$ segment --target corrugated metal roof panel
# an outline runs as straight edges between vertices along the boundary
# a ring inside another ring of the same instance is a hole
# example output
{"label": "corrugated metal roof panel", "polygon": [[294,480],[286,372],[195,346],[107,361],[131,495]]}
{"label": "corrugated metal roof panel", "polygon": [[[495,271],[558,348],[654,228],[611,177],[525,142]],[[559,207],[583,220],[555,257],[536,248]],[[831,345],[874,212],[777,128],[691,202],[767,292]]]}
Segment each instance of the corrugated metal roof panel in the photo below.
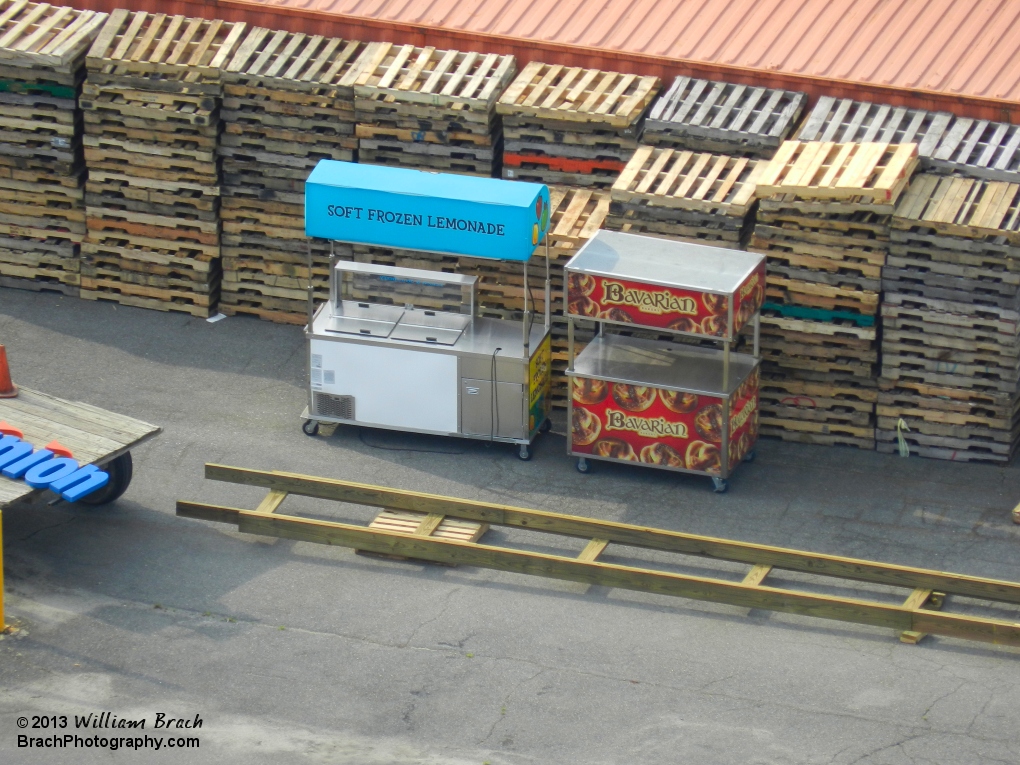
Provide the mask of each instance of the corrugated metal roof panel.
{"label": "corrugated metal roof panel", "polygon": [[526,0],[181,0],[74,0],[76,6],[100,9],[117,5],[224,18],[305,31],[328,31],[347,37],[514,53],[522,65],[533,59],[613,69],[665,76],[683,74],[807,91],[816,96],[825,92],[838,96],[899,103],[930,109],[946,108],[991,119],[1020,118],[1020,3],[1015,0],[562,0],[543,3]]}
{"label": "corrugated metal roof panel", "polygon": [[249,0],[253,3],[479,33],[620,51],[793,74],[841,79],[1001,99],[1020,100],[1020,4],[1014,0],[578,0],[545,3],[523,0]]}

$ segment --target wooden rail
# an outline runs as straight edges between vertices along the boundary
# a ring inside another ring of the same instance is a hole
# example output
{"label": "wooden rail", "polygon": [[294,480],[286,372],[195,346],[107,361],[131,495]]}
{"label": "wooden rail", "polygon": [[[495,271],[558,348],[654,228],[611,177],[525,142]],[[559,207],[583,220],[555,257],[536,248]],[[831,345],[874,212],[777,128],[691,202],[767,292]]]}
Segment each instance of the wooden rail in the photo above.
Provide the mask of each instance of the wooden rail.
{"label": "wooden rail", "polygon": [[[1020,583],[982,578],[735,541],[541,511],[277,471],[260,471],[207,463],[206,478],[267,488],[270,492],[255,511],[187,501],[177,502],[178,516],[235,524],[240,531],[445,563],[455,563],[611,587],[615,587],[890,628],[899,632],[903,642],[915,642],[930,634],[1020,647],[1020,622],[939,611],[948,596],[961,596],[1005,604],[1020,604]],[[590,540],[578,556],[545,554],[480,543],[446,540],[428,536],[443,518],[453,518]],[[310,519],[279,513],[279,508],[288,494],[422,513],[423,523],[412,533],[382,531],[358,525]],[[749,564],[751,568],[741,581],[685,574],[607,562],[601,558],[616,544]],[[783,570],[905,588],[909,590],[901,604],[821,594],[765,584],[768,577]]]}

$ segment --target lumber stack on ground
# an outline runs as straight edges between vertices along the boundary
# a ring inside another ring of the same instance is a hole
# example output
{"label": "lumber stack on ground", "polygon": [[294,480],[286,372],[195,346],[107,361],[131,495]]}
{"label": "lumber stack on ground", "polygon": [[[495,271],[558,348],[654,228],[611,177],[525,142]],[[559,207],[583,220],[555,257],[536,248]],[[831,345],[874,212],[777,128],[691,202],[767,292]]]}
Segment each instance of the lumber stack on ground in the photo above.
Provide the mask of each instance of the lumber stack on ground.
{"label": "lumber stack on ground", "polygon": [[874,405],[877,398],[879,349],[877,330],[882,272],[888,253],[891,216],[918,163],[916,144],[798,142],[785,143],[760,175],[756,192],[761,204],[749,249],[767,255],[767,292],[762,318],[762,360],[761,433],[794,441],[875,449]]}
{"label": "lumber stack on ground", "polygon": [[77,296],[80,282],[80,244],[86,233],[82,118],[77,101],[84,76],[85,55],[104,22],[107,14],[17,0],[0,0],[0,286],[56,291]]}
{"label": "lumber stack on ground", "polygon": [[659,89],[659,78],[532,62],[525,67],[499,100],[497,110],[503,117],[504,140],[503,177],[507,179],[593,188],[609,189],[638,148],[645,113]]}
{"label": "lumber stack on ground", "polygon": [[[566,404],[566,380],[563,375],[567,361],[567,330],[563,314],[563,266],[602,225],[608,212],[609,198],[607,193],[586,189],[550,187],[551,216],[548,236],[551,280],[552,342],[553,367],[552,392],[554,405],[562,407]],[[355,245],[350,259],[359,262],[473,275],[479,278],[476,309],[480,316],[521,321],[524,305],[523,269],[521,262],[504,262],[474,258],[460,258],[424,252],[360,245]],[[534,306],[536,322],[542,323],[544,307],[545,246],[543,242],[528,262],[530,288],[529,307]],[[432,306],[441,310],[461,310],[455,294],[453,302]],[[389,299],[389,295],[363,294],[364,299]],[[585,342],[591,335],[578,332],[579,343]]]}
{"label": "lumber stack on ground", "polygon": [[[358,42],[252,27],[245,34],[223,72],[223,128],[218,151],[223,163],[221,215],[222,223],[222,278],[220,310],[227,315],[246,314],[277,322],[303,324],[307,319],[307,286],[311,277],[317,299],[328,297],[329,243],[306,239],[304,225],[304,182],[320,159],[354,161],[356,149],[353,89],[349,82],[352,66],[365,46]],[[337,243],[337,252],[350,254],[350,246]],[[312,269],[307,265],[311,247]]]}
{"label": "lumber stack on ground", "polygon": [[615,230],[663,236],[696,243],[740,249],[745,245],[754,221],[756,181],[766,163],[760,160],[675,149],[640,146],[612,187],[610,211],[605,227]]}
{"label": "lumber stack on ground", "polygon": [[111,13],[86,58],[87,76],[81,101],[85,116],[85,153],[90,175],[86,188],[87,238],[83,246],[81,297],[167,311],[180,311],[204,318],[216,312],[220,286],[220,163],[217,154],[222,93],[220,69],[230,59],[245,30],[245,24],[120,10]]}
{"label": "lumber stack on ground", "polygon": [[882,373],[878,403],[878,449],[888,453],[903,448],[925,457],[963,461],[1007,462],[1016,451],[1020,432],[1020,184],[924,174],[916,177],[892,218],[890,254],[883,272],[882,336]]}
{"label": "lumber stack on ground", "polygon": [[352,73],[359,144],[359,162],[392,165],[498,178],[502,155],[502,125],[495,104],[517,71],[514,56],[449,50],[377,42],[367,45]]}
{"label": "lumber stack on ground", "polygon": [[771,158],[782,142],[788,138],[796,125],[807,101],[806,93],[677,76],[667,91],[656,100],[645,123],[641,142],[654,146],[703,152],[714,152],[753,157]]}

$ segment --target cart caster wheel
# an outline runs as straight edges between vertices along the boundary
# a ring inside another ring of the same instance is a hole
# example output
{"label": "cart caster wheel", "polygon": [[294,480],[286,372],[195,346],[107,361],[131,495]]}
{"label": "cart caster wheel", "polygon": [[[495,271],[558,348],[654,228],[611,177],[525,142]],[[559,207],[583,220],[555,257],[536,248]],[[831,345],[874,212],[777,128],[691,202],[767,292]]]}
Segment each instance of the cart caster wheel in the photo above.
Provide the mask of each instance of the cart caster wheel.
{"label": "cart caster wheel", "polygon": [[728,482],[727,480],[712,476],[714,491],[717,493],[725,493],[728,489]]}
{"label": "cart caster wheel", "polygon": [[756,455],[756,450],[751,450],[745,455],[744,460],[746,462],[754,462]]}
{"label": "cart caster wheel", "polygon": [[312,420],[308,420],[303,423],[302,428],[303,432],[308,436],[316,436],[319,431],[319,422]]}
{"label": "cart caster wheel", "polygon": [[576,467],[577,471],[583,474],[588,474],[591,470],[591,466],[586,459],[582,457],[577,460]]}
{"label": "cart caster wheel", "polygon": [[529,445],[525,444],[521,444],[518,453],[518,458],[523,461],[527,461],[531,459],[533,455],[532,451]]}
{"label": "cart caster wheel", "polygon": [[542,424],[539,429],[541,433],[549,433],[552,427],[552,423],[551,420],[547,418]]}
{"label": "cart caster wheel", "polygon": [[132,455],[128,452],[102,466],[102,470],[110,475],[108,483],[103,487],[79,499],[78,503],[83,505],[96,506],[108,504],[122,496],[130,484],[133,473]]}

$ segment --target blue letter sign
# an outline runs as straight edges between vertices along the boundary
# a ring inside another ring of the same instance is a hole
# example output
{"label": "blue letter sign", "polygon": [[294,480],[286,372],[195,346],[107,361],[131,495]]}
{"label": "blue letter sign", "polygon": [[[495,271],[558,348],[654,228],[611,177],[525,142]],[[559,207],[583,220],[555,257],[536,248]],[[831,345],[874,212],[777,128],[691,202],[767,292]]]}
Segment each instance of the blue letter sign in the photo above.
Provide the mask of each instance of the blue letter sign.
{"label": "blue letter sign", "polygon": [[47,449],[35,450],[32,445],[12,435],[0,436],[0,475],[13,479],[23,478],[28,485],[38,489],[50,489],[69,502],[74,502],[104,486],[109,482],[109,475],[93,465],[79,466],[76,460],[69,458],[53,458],[55,454]]}

